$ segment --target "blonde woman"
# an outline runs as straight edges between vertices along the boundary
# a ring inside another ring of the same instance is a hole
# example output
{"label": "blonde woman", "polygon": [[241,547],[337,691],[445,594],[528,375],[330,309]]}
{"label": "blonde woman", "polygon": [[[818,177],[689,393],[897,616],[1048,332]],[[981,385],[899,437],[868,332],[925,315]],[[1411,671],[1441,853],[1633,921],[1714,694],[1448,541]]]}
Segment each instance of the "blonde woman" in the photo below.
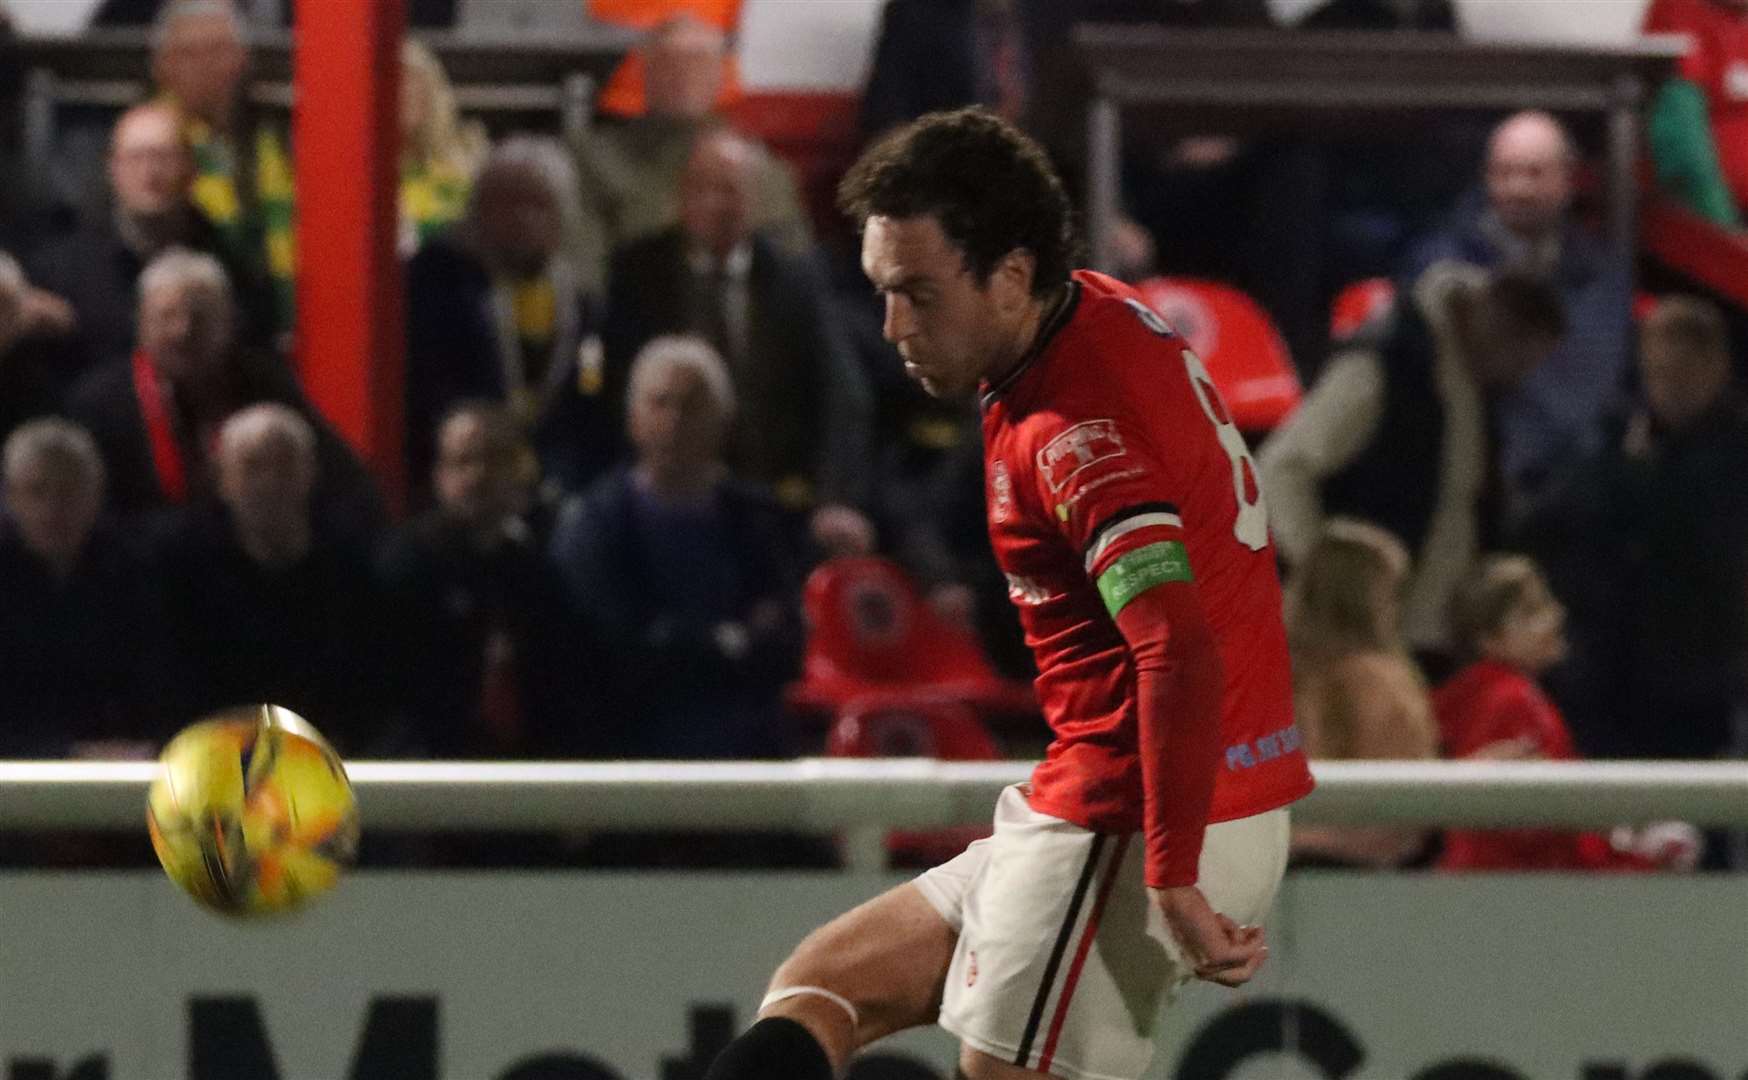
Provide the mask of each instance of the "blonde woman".
{"label": "blonde woman", "polygon": [[[1430,759],[1436,755],[1437,734],[1424,681],[1410,657],[1400,631],[1401,593],[1411,565],[1404,546],[1388,531],[1359,521],[1337,519],[1330,521],[1288,585],[1287,627],[1293,662],[1296,712],[1308,756],[1314,760]],[[1301,826],[1294,830],[1293,851],[1295,863],[1379,868],[1403,866],[1423,853],[1428,835],[1420,830],[1367,827]]]}
{"label": "blonde woman", "polygon": [[432,235],[460,219],[464,214],[473,178],[488,149],[488,140],[478,124],[462,124],[451,84],[434,52],[411,38],[403,43],[402,56],[401,120],[402,138],[400,204],[402,254],[408,256]]}

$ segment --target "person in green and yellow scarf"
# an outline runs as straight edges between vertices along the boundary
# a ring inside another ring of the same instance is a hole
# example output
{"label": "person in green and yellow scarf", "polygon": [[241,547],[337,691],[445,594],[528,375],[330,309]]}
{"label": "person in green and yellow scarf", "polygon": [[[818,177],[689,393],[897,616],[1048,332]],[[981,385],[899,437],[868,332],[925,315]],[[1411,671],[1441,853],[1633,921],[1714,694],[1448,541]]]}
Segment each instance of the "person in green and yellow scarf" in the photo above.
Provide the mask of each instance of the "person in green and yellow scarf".
{"label": "person in green and yellow scarf", "polygon": [[464,216],[473,178],[489,147],[485,132],[476,124],[462,124],[451,85],[434,52],[410,38],[402,48],[401,118],[400,247],[403,255],[411,255],[427,240]]}
{"label": "person in green and yellow scarf", "polygon": [[247,107],[245,90],[249,56],[241,21],[229,0],[172,0],[160,11],[153,33],[152,74],[160,95],[179,109],[184,119],[184,134],[197,165],[192,201],[219,227],[236,257],[265,268],[274,285],[277,329],[285,332],[292,327],[295,262],[292,164],[284,132],[269,125],[255,123]]}

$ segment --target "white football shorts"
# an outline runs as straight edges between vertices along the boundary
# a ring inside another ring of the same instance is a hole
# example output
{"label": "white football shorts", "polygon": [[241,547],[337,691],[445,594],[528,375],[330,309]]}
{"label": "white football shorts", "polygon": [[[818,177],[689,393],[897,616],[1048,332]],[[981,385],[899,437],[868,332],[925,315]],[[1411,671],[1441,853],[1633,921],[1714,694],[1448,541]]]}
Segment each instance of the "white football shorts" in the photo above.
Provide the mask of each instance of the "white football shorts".
{"label": "white football shorts", "polygon": [[[1193,974],[1145,890],[1141,834],[1099,834],[1032,809],[1018,784],[1003,791],[996,806],[993,836],[972,843],[960,856],[917,877],[915,885],[959,935],[944,991],[940,1025],[977,1050],[1029,1069],[1068,1080],[1135,1080],[1154,1057],[1153,1035],[1164,1005]],[[1262,924],[1276,897],[1288,857],[1289,814],[1286,808],[1208,826],[1199,865],[1199,886],[1214,909],[1242,924]]]}

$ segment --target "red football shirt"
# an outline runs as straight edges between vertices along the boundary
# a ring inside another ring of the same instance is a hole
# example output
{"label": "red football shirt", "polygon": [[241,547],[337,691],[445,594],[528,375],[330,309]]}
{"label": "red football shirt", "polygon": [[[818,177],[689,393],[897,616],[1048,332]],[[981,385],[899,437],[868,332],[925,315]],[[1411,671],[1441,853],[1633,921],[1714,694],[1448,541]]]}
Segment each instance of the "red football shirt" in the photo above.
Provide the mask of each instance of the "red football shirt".
{"label": "red football shirt", "polygon": [[1711,0],[1656,0],[1646,18],[1646,33],[1685,33],[1693,38],[1693,46],[1681,61],[1681,75],[1699,86],[1705,96],[1720,167],[1738,205],[1748,207],[1748,16]]}
{"label": "red football shirt", "polygon": [[[1452,758],[1470,757],[1490,744],[1526,738],[1533,743],[1535,756],[1554,761],[1578,760],[1568,728],[1554,704],[1527,674],[1492,659],[1471,664],[1434,691],[1432,699],[1439,726],[1443,755]],[[1466,870],[1504,870],[1649,869],[1651,864],[1642,858],[1614,851],[1602,834],[1538,830],[1448,830],[1439,863],[1440,868]]]}
{"label": "red football shirt", "polygon": [[1076,271],[1065,303],[1046,326],[1032,352],[982,396],[989,530],[1039,671],[1035,690],[1055,738],[1032,777],[1030,802],[1034,809],[1100,832],[1140,830],[1148,802],[1139,763],[1135,679],[1129,651],[1112,617],[1135,592],[1158,580],[1193,580],[1222,659],[1221,758],[1209,822],[1247,817],[1290,803],[1313,788],[1293,718],[1289,666],[1274,552],[1254,463],[1199,359],[1129,287],[1098,273]]}

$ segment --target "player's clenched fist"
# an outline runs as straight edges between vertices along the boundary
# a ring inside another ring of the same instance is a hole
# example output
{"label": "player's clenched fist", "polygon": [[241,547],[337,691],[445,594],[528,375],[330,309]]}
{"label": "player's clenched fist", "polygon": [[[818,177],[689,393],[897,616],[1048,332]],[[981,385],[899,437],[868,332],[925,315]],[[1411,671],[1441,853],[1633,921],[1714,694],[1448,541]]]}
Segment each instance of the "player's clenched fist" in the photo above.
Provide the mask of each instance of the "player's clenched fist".
{"label": "player's clenched fist", "polygon": [[1240,926],[1226,916],[1214,911],[1196,886],[1148,889],[1197,978],[1229,987],[1241,986],[1253,977],[1266,959],[1268,951],[1263,928],[1254,926]]}

